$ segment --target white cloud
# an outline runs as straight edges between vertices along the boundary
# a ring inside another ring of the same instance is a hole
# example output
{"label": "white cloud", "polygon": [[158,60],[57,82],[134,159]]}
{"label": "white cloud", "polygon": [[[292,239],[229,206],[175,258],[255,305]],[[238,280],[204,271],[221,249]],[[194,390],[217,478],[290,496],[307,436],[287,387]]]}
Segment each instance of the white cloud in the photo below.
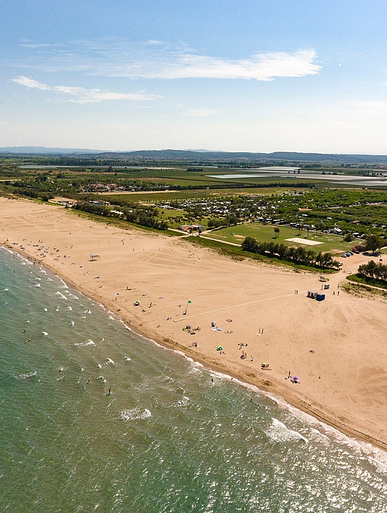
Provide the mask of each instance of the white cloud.
{"label": "white cloud", "polygon": [[34,88],[42,90],[52,90],[50,89],[52,88],[47,85],[38,82],[28,77],[24,76],[20,76],[18,77],[12,80],[12,81],[29,88]]}
{"label": "white cloud", "polygon": [[[253,79],[261,81],[267,81],[272,80],[276,77],[299,77],[316,74],[321,70],[320,66],[314,63],[316,56],[315,50],[301,50],[292,54],[283,52],[260,54],[256,54],[247,59],[237,60],[232,60],[187,54],[179,56],[173,61],[165,62],[155,66],[151,64],[142,74],[143,78],[165,78],[169,79],[190,78],[235,79]],[[130,67],[127,71],[129,77],[131,71]]]}
{"label": "white cloud", "polygon": [[[60,48],[53,44],[50,49],[45,47],[42,53],[36,47],[34,56],[29,55],[29,62],[24,63],[26,67],[49,71],[79,71],[93,75],[142,79],[173,79],[196,78],[225,79],[252,79],[260,81],[269,81],[279,77],[301,77],[318,74],[322,67],[316,63],[317,55],[314,49],[300,49],[294,52],[277,52],[255,53],[243,59],[230,59],[198,54],[195,50],[184,45],[177,47],[162,41],[153,40],[143,43],[132,43],[116,38],[71,41]],[[22,45],[34,52],[34,46],[31,42]]]}
{"label": "white cloud", "polygon": [[104,91],[97,89],[87,89],[82,87],[64,86],[50,86],[25,76],[19,76],[19,77],[12,79],[12,81],[28,88],[50,91],[70,96],[69,101],[82,104],[87,103],[99,103],[103,101],[112,101],[123,100],[140,101],[151,100],[155,99],[156,96],[142,93],[121,93],[110,91]]}

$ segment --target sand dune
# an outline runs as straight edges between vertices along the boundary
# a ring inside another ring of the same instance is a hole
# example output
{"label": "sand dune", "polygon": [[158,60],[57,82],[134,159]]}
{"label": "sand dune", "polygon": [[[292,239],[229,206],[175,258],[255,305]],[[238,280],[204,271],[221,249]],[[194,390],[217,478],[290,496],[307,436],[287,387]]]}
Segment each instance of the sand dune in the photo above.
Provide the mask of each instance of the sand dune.
{"label": "sand dune", "polygon": [[[384,300],[362,298],[347,294],[339,288],[347,273],[355,271],[360,263],[370,257],[356,256],[343,260],[345,269],[331,276],[325,301],[319,302],[305,297],[308,290],[321,290],[321,285],[316,274],[283,270],[249,261],[236,262],[191,244],[185,240],[132,229],[125,230],[91,221],[61,207],[39,204],[25,200],[0,199],[1,243],[7,245],[52,269],[83,292],[100,301],[127,321],[134,330],[180,350],[211,367],[217,368],[283,397],[289,402],[346,432],[369,441],[383,448],[387,449],[387,414],[385,409],[387,386],[387,345],[385,341],[387,325],[387,304]],[[289,371],[292,376],[298,375],[300,383],[294,384],[288,379]],[[261,362],[269,363],[269,369],[261,370]],[[99,255],[95,261],[90,261],[90,254]],[[242,351],[248,353],[245,359],[240,358]],[[191,324],[191,331],[182,329]]]}

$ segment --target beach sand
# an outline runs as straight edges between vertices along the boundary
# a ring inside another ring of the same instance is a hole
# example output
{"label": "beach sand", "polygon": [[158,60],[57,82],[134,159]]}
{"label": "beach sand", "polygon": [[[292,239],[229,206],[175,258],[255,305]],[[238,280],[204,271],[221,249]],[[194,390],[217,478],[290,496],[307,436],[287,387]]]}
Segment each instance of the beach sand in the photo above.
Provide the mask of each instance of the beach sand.
{"label": "beach sand", "polygon": [[[387,304],[385,300],[364,298],[345,293],[340,287],[347,273],[356,271],[359,264],[370,259],[359,254],[344,260],[343,270],[330,276],[326,299],[320,302],[306,297],[307,290],[322,291],[318,274],[291,271],[246,260],[235,261],[194,245],[183,239],[156,234],[133,228],[123,229],[90,220],[62,207],[37,203],[23,199],[15,200],[0,198],[0,242],[51,269],[82,292],[100,302],[127,322],[134,331],[180,351],[209,367],[231,375],[265,390],[350,435],[387,450],[387,345],[385,341],[387,329]],[[299,376],[299,383],[294,383],[287,377]],[[262,362],[270,364],[266,370],[261,369]],[[248,355],[241,359],[242,351]]]}

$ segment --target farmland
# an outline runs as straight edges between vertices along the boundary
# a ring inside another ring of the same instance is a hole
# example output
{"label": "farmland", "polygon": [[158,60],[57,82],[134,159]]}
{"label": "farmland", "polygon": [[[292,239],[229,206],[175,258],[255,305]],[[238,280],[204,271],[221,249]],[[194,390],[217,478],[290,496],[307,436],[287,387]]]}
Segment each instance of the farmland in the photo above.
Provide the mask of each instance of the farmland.
{"label": "farmland", "polygon": [[[240,245],[246,237],[253,237],[262,242],[273,242],[287,246],[300,244],[287,239],[301,238],[316,243],[315,250],[339,254],[363,243],[370,233],[387,240],[387,184],[383,185],[386,178],[374,165],[358,164],[356,169],[324,163],[284,162],[278,167],[261,162],[241,163],[204,160],[182,161],[177,159],[159,160],[154,157],[146,162],[91,156],[16,156],[0,158],[0,193],[4,195],[21,195],[44,201],[55,201],[56,197],[66,198],[88,214],[103,216],[120,223],[127,222],[162,231],[177,230],[182,225],[200,225],[203,237]],[[267,164],[264,168],[259,169],[259,164]],[[361,186],[368,183],[374,186]]]}

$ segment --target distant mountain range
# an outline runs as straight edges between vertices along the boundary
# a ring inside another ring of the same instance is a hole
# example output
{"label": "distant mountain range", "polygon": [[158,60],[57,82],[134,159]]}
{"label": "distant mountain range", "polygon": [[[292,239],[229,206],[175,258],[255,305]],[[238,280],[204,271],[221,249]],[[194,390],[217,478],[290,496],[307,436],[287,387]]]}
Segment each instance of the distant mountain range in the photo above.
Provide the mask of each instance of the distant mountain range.
{"label": "distant mountain range", "polygon": [[61,148],[53,148],[34,146],[19,146],[17,147],[0,147],[0,154],[15,154],[38,155],[54,155],[52,154],[61,155],[66,155],[73,154],[71,155],[86,154],[88,155],[93,154],[102,153],[102,151],[97,150],[83,149]]}
{"label": "distant mountain range", "polygon": [[220,162],[231,162],[239,161],[242,163],[260,161],[268,161],[302,163],[333,163],[337,164],[346,163],[360,164],[367,163],[387,163],[387,155],[367,155],[333,154],[308,153],[292,152],[253,153],[245,152],[230,152],[208,151],[182,150],[173,150],[146,150],[127,152],[105,152],[101,155],[106,158],[110,157],[137,158],[157,160],[181,160],[205,162],[213,161]]}
{"label": "distant mountain range", "polygon": [[232,152],[201,150],[175,150],[171,149],[161,150],[144,150],[124,152],[116,152],[97,150],[65,148],[52,148],[31,146],[23,147],[6,147],[0,148],[0,155],[51,155],[66,156],[71,155],[98,156],[98,158],[116,160],[122,159],[151,161],[182,161],[193,162],[197,164],[224,163],[231,163],[265,162],[294,164],[303,163],[340,164],[387,164],[387,155],[341,154],[308,153],[294,152],[278,152],[266,153]]}

